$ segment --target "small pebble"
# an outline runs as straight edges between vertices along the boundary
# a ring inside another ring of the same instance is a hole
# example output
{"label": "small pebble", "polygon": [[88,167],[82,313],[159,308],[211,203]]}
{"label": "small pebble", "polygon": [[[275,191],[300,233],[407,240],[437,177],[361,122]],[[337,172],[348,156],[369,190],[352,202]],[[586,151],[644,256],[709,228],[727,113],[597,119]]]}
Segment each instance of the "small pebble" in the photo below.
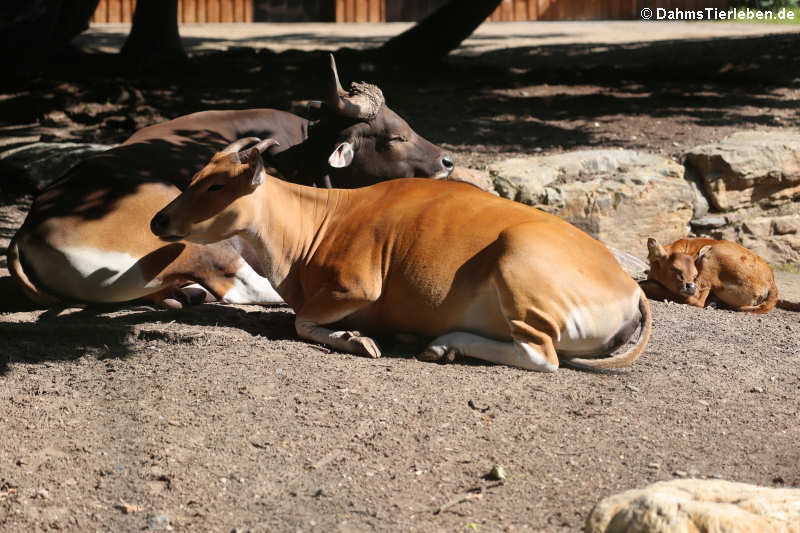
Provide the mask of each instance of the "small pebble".
{"label": "small pebble", "polygon": [[150,517],[147,528],[146,529],[150,531],[170,531],[173,529],[170,525],[170,517],[167,515],[155,515]]}
{"label": "small pebble", "polygon": [[506,473],[504,467],[500,465],[495,465],[491,470],[486,476],[487,479],[494,480],[506,480]]}

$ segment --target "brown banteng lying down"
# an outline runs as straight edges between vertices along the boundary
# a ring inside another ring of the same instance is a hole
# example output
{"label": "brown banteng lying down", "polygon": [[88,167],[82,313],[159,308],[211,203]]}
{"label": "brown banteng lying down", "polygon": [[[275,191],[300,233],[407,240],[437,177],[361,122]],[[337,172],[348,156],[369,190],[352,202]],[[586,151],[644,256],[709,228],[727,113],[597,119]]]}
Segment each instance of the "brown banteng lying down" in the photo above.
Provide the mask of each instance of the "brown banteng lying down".
{"label": "brown banteng lying down", "polygon": [[[267,276],[280,295],[296,312],[295,326],[299,336],[344,351],[377,357],[382,353],[374,341],[354,330],[376,333],[407,333],[435,337],[420,358],[437,359],[456,353],[531,370],[555,371],[560,358],[579,367],[612,368],[632,364],[646,347],[651,329],[651,314],[644,293],[622,269],[606,247],[559,218],[518,203],[496,197],[465,183],[416,179],[394,180],[354,190],[308,188],[276,179],[266,174],[259,152],[273,141],[269,140],[238,154],[219,154],[195,176],[187,189],[153,218],[151,228],[162,239],[209,243],[238,236],[256,250]],[[623,353],[601,359],[632,338],[637,328],[641,328],[637,344]]]}
{"label": "brown banteng lying down", "polygon": [[761,257],[738,244],[730,241],[701,238],[680,239],[667,246],[661,246],[654,238],[648,238],[648,245],[650,268],[647,281],[641,283],[649,298],[666,299],[704,308],[710,296],[735,310],[757,313],[766,313],[774,307],[778,299],[778,292],[773,273],[768,265]]}
{"label": "brown banteng lying down", "polygon": [[[267,109],[198,112],[140,130],[121,145],[84,161],[36,197],[26,220],[9,247],[8,268],[30,298],[53,307],[72,302],[119,302],[145,297],[178,308],[193,293],[203,299],[209,296],[229,303],[269,303],[281,300],[264,277],[249,266],[247,246],[236,239],[207,246],[184,243],[165,244],[150,233],[148,224],[155,212],[179,194],[193,176],[215,153],[236,140],[251,135],[276,138],[281,144],[269,148],[269,161],[284,179],[307,184],[332,184],[346,188],[367,185],[391,178],[416,176],[445,178],[453,168],[452,157],[419,135],[385,104],[381,90],[359,82],[346,91],[341,87],[332,57],[329,84],[319,90],[329,98],[316,106],[318,119],[311,121],[283,111]],[[205,290],[176,290],[189,283],[199,284]]]}

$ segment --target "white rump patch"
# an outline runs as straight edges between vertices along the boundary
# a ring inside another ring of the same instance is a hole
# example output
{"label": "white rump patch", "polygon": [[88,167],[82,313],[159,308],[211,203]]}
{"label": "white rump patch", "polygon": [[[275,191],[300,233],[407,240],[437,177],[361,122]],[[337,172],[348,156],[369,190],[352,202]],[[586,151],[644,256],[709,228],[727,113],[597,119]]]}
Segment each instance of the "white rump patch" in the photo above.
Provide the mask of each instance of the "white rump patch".
{"label": "white rump patch", "polygon": [[123,252],[106,251],[89,247],[73,247],[61,248],[55,253],[51,250],[41,250],[31,247],[27,254],[37,276],[42,279],[43,283],[62,293],[84,300],[103,302],[117,302],[131,300],[151,294],[163,286],[159,279],[145,280],[137,258]]}
{"label": "white rump patch", "polygon": [[630,296],[612,303],[577,307],[572,310],[566,320],[564,331],[557,343],[556,349],[559,354],[582,355],[596,353],[598,348],[606,346],[625,324],[629,323],[637,314],[639,310],[639,291],[634,291]]}

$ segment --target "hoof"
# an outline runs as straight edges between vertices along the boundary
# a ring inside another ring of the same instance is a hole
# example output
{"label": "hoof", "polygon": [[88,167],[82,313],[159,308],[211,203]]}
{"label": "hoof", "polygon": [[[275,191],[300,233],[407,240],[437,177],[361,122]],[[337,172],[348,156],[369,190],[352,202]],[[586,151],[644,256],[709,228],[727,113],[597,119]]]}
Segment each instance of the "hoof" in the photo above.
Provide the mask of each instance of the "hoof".
{"label": "hoof", "polygon": [[456,350],[448,348],[447,346],[430,346],[425,350],[416,356],[419,361],[438,361],[444,363],[450,363],[454,361],[458,354]]}

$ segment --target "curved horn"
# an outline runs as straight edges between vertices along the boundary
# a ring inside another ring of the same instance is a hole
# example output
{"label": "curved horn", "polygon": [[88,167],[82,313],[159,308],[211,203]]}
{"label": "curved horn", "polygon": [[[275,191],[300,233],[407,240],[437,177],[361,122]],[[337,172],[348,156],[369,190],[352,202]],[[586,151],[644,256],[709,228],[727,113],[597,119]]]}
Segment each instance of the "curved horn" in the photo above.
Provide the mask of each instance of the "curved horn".
{"label": "curved horn", "polygon": [[235,141],[223,149],[220,153],[223,154],[237,153],[247,146],[254,143],[260,143],[261,139],[254,137],[247,137]]}
{"label": "curved horn", "polygon": [[331,52],[330,56],[331,64],[331,81],[327,105],[341,116],[361,120],[371,120],[375,118],[384,102],[383,94],[378,87],[364,83],[353,83],[349,92],[343,89],[340,82],[334,57]]}
{"label": "curved horn", "polygon": [[279,146],[280,144],[278,141],[272,138],[267,139],[263,140],[256,144],[254,148],[256,148],[259,153],[263,153],[267,149],[272,146]]}

